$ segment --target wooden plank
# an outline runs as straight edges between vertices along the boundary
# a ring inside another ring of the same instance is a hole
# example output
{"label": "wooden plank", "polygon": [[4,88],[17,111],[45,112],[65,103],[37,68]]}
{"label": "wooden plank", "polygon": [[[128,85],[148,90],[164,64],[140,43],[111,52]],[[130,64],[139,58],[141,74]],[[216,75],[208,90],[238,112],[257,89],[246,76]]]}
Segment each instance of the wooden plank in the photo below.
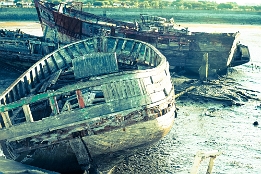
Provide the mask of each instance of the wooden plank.
{"label": "wooden plank", "polygon": [[76,94],[79,106],[79,108],[84,108],[85,107],[84,98],[83,98],[81,90],[76,90]]}
{"label": "wooden plank", "polygon": [[74,74],[76,79],[92,76],[95,76],[103,74],[107,74],[117,72],[119,70],[116,58],[116,54],[114,53],[96,53],[94,54],[87,55],[77,58],[73,59],[72,62],[74,69]]}
{"label": "wooden plank", "polygon": [[57,97],[51,97],[49,98],[51,109],[52,109],[52,113],[55,115],[57,115],[59,113],[59,109],[58,104],[56,98]]}
{"label": "wooden plank", "polygon": [[49,80],[44,83],[39,91],[40,92],[45,92],[47,88],[51,86],[52,85],[54,85],[57,81],[62,71],[61,68],[60,70],[54,73],[50,76]]}
{"label": "wooden plank", "polygon": [[222,154],[216,150],[213,151],[206,152],[202,151],[198,151],[195,157],[193,165],[191,169],[190,174],[198,174],[200,163],[205,159],[210,158],[210,160],[208,168],[206,173],[209,174],[213,173],[212,172],[213,167],[214,163],[214,159],[219,155]]}
{"label": "wooden plank", "polygon": [[53,54],[53,55],[57,64],[59,67],[63,67],[68,66],[68,65],[65,58],[63,57],[60,51],[58,51]]}
{"label": "wooden plank", "polygon": [[52,70],[50,66],[52,64],[49,64],[48,59],[46,59],[44,60],[45,66],[43,65],[46,69],[45,72],[48,72],[48,74],[52,74]]}
{"label": "wooden plank", "polygon": [[30,79],[28,79],[28,75],[25,75],[24,78],[24,84],[26,91],[27,94],[31,92],[30,91],[32,90],[32,87]]}
{"label": "wooden plank", "polygon": [[8,128],[12,126],[12,125],[8,112],[7,111],[5,112],[1,112],[1,117],[2,115],[3,121],[4,123],[6,128]]}
{"label": "wooden plank", "polygon": [[152,102],[157,102],[165,99],[166,97],[164,91],[162,91],[164,90],[160,91],[150,94],[151,102],[154,103]]}
{"label": "wooden plank", "polygon": [[123,44],[122,45],[121,50],[124,50],[126,46],[127,40],[124,40]]}
{"label": "wooden plank", "polygon": [[77,159],[79,165],[81,165],[86,166],[90,164],[90,160],[86,146],[81,139],[82,138],[73,138],[75,139],[70,139],[69,142],[72,149]]}
{"label": "wooden plank", "polygon": [[116,50],[118,43],[119,39],[117,38],[115,41],[114,46],[112,50],[112,52],[116,52]]}
{"label": "wooden plank", "polygon": [[162,80],[166,78],[166,74],[165,71],[162,71],[157,74],[152,76],[151,75],[152,83],[158,83],[162,81]]}
{"label": "wooden plank", "polygon": [[51,60],[55,68],[54,70],[56,70],[60,69],[58,65],[57,60],[54,56],[55,55],[51,55],[49,58],[49,60]]}
{"label": "wooden plank", "polygon": [[34,122],[31,112],[29,105],[23,105],[23,108],[22,106],[24,113],[25,117],[27,122]]}
{"label": "wooden plank", "polygon": [[39,67],[39,63],[36,67],[35,65],[34,71],[35,69],[35,80],[36,82],[40,82],[40,78],[39,75],[40,69],[38,69]]}

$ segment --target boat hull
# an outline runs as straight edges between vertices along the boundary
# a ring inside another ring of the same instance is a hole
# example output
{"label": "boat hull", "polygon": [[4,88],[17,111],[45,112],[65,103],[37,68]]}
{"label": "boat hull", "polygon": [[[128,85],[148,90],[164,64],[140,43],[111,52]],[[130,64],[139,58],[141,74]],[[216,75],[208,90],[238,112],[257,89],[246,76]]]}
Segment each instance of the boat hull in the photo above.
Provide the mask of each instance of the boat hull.
{"label": "boat hull", "polygon": [[[54,120],[58,120],[62,118],[53,118],[53,120],[46,123],[44,121],[42,124],[38,123],[37,126],[45,130],[46,125],[53,124],[53,128],[49,128],[49,130],[39,133],[33,133],[9,139],[7,144],[3,143],[2,146],[6,155],[19,162],[57,172],[68,173],[74,172],[82,170],[81,165],[87,166],[91,160],[98,164],[103,164],[102,168],[108,168],[112,166],[114,157],[123,157],[127,154],[129,155],[139,149],[144,148],[158,141],[165,136],[166,136],[173,126],[175,116],[174,93],[172,90],[172,95],[169,95],[168,100],[161,103],[150,108],[120,113],[111,114],[84,121],[82,120],[75,124],[72,119],[70,124],[57,126],[61,123],[54,123]],[[163,108],[166,112],[163,116],[158,113],[153,113],[153,110],[159,110],[156,108]],[[81,113],[75,112],[74,116],[88,117],[88,114],[84,115],[82,110]],[[117,126],[114,119],[110,120],[107,119],[112,117],[118,120],[122,120],[122,122]],[[74,115],[60,115],[66,120]],[[28,126],[19,126],[15,129],[22,129]],[[107,166],[103,165],[110,160],[110,162]],[[32,122],[31,129],[35,128],[34,127]],[[12,127],[8,131],[12,132]],[[171,106],[166,108],[161,107]],[[24,145],[30,143],[26,146]]]}
{"label": "boat hull", "polygon": [[44,57],[25,72],[8,88],[1,94],[0,117],[1,128],[0,133],[0,141],[5,155],[9,158],[27,164],[63,173],[68,172],[73,173],[83,168],[88,170],[90,165],[101,159],[111,161],[113,155],[128,155],[135,149],[139,149],[156,142],[167,134],[173,125],[176,114],[174,89],[169,72],[169,65],[165,57],[154,47],[147,43],[132,39],[109,37],[99,37],[80,41],[67,45]]}

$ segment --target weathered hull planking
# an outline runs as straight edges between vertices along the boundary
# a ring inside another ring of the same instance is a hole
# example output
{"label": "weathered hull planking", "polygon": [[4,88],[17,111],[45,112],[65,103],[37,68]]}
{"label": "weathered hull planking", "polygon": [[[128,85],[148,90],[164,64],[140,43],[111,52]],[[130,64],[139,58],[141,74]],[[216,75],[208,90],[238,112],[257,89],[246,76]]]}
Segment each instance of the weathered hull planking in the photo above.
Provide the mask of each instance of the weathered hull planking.
{"label": "weathered hull planking", "polygon": [[0,120],[1,125],[0,134],[0,142],[5,155],[9,158],[27,164],[59,172],[75,172],[84,169],[88,170],[93,161],[98,163],[102,156],[109,160],[112,155],[129,153],[133,149],[141,148],[156,142],[167,134],[173,126],[176,111],[175,104],[174,90],[169,71],[169,65],[164,56],[153,46],[144,42],[125,38],[105,37],[97,37],[76,42],[65,46],[44,57],[25,72],[1,95]]}
{"label": "weathered hull planking", "polygon": [[0,29],[0,60],[2,64],[7,64],[8,66],[16,69],[23,72],[29,68],[36,62],[42,58],[45,55],[57,49],[57,44],[45,42],[42,41],[43,37],[38,37],[28,34],[24,33],[20,30],[12,31]]}
{"label": "weathered hull planking", "polygon": [[[176,29],[174,21],[167,22],[165,18],[156,17],[156,16],[141,15],[141,19],[142,23],[129,23],[120,21],[116,21],[109,18],[94,15],[94,14],[83,12],[81,8],[75,9],[73,7],[68,7],[64,4],[57,5],[57,8],[51,7],[50,4],[35,0],[35,5],[44,34],[46,39],[63,43],[69,43],[77,40],[99,35],[107,35],[130,38],[147,42],[153,45],[165,55],[169,63],[171,69],[179,69],[196,74],[201,74],[200,69],[205,68],[208,63],[208,75],[221,73],[227,70],[228,67],[241,65],[250,61],[250,53],[243,58],[241,46],[248,50],[247,46],[241,45],[238,40],[239,32],[233,33],[217,33],[195,32],[190,32],[186,29]],[[208,54],[208,59],[207,64],[205,58],[204,54]]]}

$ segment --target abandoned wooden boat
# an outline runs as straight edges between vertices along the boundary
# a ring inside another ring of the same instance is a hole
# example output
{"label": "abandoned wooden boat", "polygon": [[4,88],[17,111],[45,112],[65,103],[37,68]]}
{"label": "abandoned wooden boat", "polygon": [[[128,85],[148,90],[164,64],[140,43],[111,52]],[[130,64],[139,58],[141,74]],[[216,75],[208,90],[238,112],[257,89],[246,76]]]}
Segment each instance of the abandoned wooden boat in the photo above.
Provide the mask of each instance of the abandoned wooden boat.
{"label": "abandoned wooden boat", "polygon": [[57,49],[57,44],[56,44],[52,42],[44,42],[41,37],[34,36],[23,32],[19,30],[13,31],[8,30],[0,29],[0,60],[1,64],[5,64],[9,67],[15,68],[16,70],[21,71],[23,72],[29,68],[36,62],[42,58],[44,54],[45,55]]}
{"label": "abandoned wooden boat", "polygon": [[172,128],[176,112],[175,105],[174,89],[169,72],[169,65],[165,57],[154,47],[147,43],[133,39],[110,37],[95,37],[73,43],[56,50],[44,57],[26,71],[9,87],[0,96],[1,101],[0,110],[1,114],[0,121],[0,141],[4,154],[9,158],[27,164],[49,170],[65,173],[70,173],[82,170],[81,166],[87,170],[92,161],[98,163],[106,158],[112,159],[114,154],[120,154],[149,145],[165,136]]}
{"label": "abandoned wooden boat", "polygon": [[153,45],[165,55],[172,69],[179,69],[198,74],[201,67],[206,66],[206,62],[204,59],[204,54],[208,53],[209,60],[208,61],[209,74],[214,73],[214,74],[226,71],[229,66],[237,66],[249,62],[250,58],[250,53],[245,58],[240,57],[242,49],[240,48],[248,49],[247,46],[239,44],[239,32],[233,33],[217,33],[195,32],[189,32],[187,28],[180,28],[175,24],[173,19],[167,20],[161,17],[146,15],[141,15],[141,22],[129,23],[128,22],[116,21],[106,17],[96,15],[82,11],[82,3],[73,4],[69,7],[66,3],[62,3],[56,6],[53,4],[35,0],[35,5],[44,34],[44,37],[54,41],[59,41],[63,43],[69,43],[73,41],[90,37],[97,35],[107,35],[125,37],[144,41]]}

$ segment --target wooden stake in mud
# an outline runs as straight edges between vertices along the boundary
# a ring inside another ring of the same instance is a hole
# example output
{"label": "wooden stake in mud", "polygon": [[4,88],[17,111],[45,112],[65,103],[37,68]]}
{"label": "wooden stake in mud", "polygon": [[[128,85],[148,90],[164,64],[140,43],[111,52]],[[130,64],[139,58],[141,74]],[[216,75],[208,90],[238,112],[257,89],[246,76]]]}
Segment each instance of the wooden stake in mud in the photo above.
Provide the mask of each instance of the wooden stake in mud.
{"label": "wooden stake in mud", "polygon": [[208,81],[208,76],[209,66],[208,53],[204,53],[202,59],[202,65],[200,67],[198,71],[199,71],[199,75],[201,80],[204,81],[204,80]]}
{"label": "wooden stake in mud", "polygon": [[208,81],[208,53],[205,53],[204,56],[204,58],[206,62],[206,81]]}
{"label": "wooden stake in mud", "polygon": [[216,150],[212,151],[206,152],[201,151],[197,152],[196,156],[195,157],[194,163],[190,172],[190,174],[198,174],[198,172],[200,164],[204,159],[209,158],[210,158],[209,164],[208,167],[206,174],[211,174],[212,172],[213,167],[214,165],[214,161],[217,156],[221,154],[221,153]]}

